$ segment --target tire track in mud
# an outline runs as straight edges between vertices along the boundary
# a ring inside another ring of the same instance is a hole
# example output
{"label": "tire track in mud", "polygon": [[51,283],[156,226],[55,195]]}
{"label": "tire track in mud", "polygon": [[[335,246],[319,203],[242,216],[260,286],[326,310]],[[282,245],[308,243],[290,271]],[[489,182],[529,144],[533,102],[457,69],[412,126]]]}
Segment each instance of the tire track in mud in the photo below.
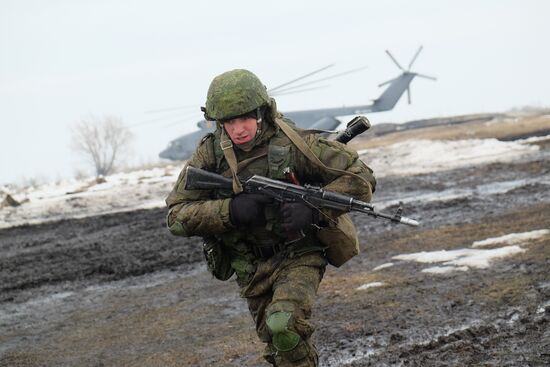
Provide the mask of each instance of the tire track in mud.
{"label": "tire track in mud", "polygon": [[[482,324],[466,326],[457,330],[452,330],[442,335],[437,335],[431,339],[408,342],[398,346],[390,345],[371,352],[367,358],[357,358],[349,363],[344,362],[336,365],[353,367],[366,366],[395,366],[399,365],[416,366],[492,365],[505,366],[545,366],[550,364],[550,306],[543,311],[535,314],[526,312],[512,313],[513,320],[500,319],[491,324]],[[404,337],[397,337],[393,340],[399,340]]]}
{"label": "tire track in mud", "polygon": [[196,263],[202,259],[200,240],[196,238],[174,238],[166,229],[164,223],[165,209],[155,209],[124,212],[79,219],[71,219],[34,225],[28,225],[0,230],[0,251],[4,254],[0,258],[0,302],[14,300],[19,291],[51,284],[75,281],[110,281]]}

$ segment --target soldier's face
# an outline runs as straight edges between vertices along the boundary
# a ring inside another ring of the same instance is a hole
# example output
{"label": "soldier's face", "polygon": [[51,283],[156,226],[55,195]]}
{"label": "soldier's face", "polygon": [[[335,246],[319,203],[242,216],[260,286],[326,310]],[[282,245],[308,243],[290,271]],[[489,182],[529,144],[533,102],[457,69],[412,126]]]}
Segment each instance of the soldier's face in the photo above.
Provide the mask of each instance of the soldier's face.
{"label": "soldier's face", "polygon": [[250,141],[255,137],[257,130],[257,119],[250,117],[238,117],[227,121],[222,124],[233,143],[238,144],[242,144],[246,143]]}

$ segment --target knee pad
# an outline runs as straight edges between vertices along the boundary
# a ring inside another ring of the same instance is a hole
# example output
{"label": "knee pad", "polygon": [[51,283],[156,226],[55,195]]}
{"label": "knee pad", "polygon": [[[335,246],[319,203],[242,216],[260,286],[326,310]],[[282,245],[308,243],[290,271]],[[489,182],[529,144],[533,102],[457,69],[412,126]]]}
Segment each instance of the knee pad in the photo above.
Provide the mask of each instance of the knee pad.
{"label": "knee pad", "polygon": [[300,335],[294,331],[290,329],[292,313],[284,311],[278,311],[271,314],[266,320],[266,324],[272,336],[272,344],[278,352],[285,352],[290,351],[297,347],[302,339]]}

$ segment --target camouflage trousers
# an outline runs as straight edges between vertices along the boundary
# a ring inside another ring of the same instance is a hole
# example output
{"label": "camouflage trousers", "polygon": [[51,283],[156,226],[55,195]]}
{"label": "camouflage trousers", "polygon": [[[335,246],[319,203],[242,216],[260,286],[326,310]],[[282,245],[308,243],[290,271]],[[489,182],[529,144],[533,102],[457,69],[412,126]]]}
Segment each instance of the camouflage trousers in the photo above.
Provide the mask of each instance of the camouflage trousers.
{"label": "camouflage trousers", "polygon": [[[315,346],[311,343],[311,338],[314,328],[310,321],[312,307],[314,303],[319,285],[324,273],[327,262],[322,252],[313,252],[295,257],[289,258],[279,254],[259,263],[251,280],[247,285],[241,287],[241,296],[247,299],[249,309],[256,324],[256,331],[261,341],[267,344],[263,357],[274,366],[283,367],[313,367],[318,365],[318,356]],[[266,322],[272,314],[276,313],[290,315],[288,319],[288,328],[298,341],[296,346],[289,350],[281,351],[273,341],[273,335]]]}

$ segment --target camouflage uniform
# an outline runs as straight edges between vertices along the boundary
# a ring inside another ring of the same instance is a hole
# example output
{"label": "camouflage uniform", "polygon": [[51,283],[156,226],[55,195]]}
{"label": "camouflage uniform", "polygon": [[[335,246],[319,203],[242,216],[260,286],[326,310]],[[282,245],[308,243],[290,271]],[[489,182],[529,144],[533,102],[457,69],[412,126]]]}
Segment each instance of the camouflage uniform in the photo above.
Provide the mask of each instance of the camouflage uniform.
{"label": "camouflage uniform", "polygon": [[[235,273],[242,297],[246,298],[260,339],[267,344],[265,358],[275,366],[317,366],[318,356],[310,338],[314,329],[309,320],[316,293],[327,263],[324,252],[325,246],[316,238],[314,226],[305,230],[305,237],[289,245],[285,245],[286,233],[281,229],[278,203],[270,204],[265,207],[266,226],[249,228],[245,231],[235,228],[230,221],[229,207],[234,193],[226,190],[184,190],[186,175],[183,169],[173,190],[166,200],[169,210],[167,224],[173,234],[183,236],[198,236],[213,239],[221,244],[224,256]],[[269,114],[276,116],[275,108],[267,108],[259,134],[252,149],[248,151],[233,147],[239,166],[238,177],[245,179],[255,174],[286,181],[288,170],[292,171],[302,184],[317,184],[329,190],[344,193],[369,202],[375,182],[372,172],[358,157],[357,153],[338,143],[325,140],[310,132],[296,129],[313,152],[326,166],[352,172],[366,179],[369,184],[347,175],[341,175],[326,171],[314,164],[299,151],[279,128],[273,124]],[[231,178],[231,171],[220,146],[222,125],[215,132],[204,138],[187,165],[222,174]],[[335,218],[339,213],[324,211],[319,225],[330,225],[329,217]]]}

